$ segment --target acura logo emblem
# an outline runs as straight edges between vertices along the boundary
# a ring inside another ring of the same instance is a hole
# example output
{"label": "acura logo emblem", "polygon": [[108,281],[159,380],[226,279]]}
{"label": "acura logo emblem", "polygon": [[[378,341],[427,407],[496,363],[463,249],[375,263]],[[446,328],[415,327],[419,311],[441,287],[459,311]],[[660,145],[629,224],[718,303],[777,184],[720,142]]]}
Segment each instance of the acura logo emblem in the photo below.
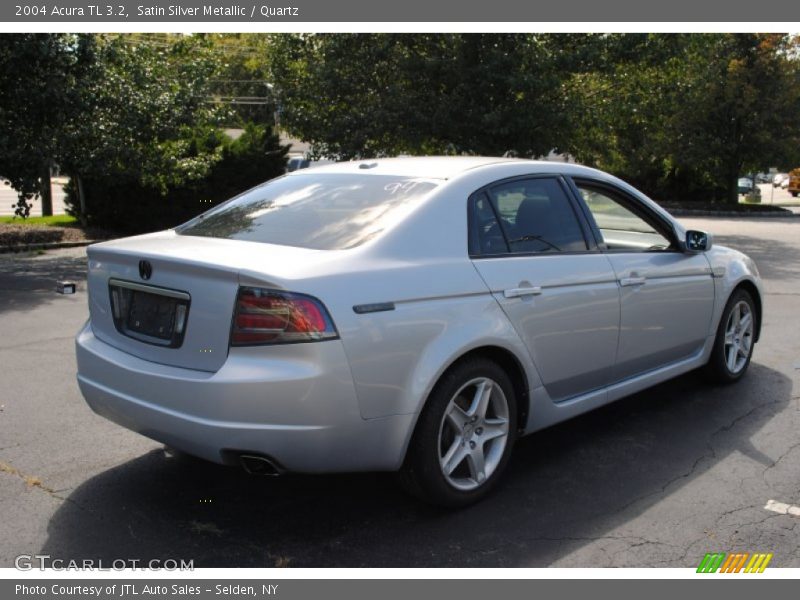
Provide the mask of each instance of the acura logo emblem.
{"label": "acura logo emblem", "polygon": [[144,280],[149,280],[152,275],[152,266],[150,262],[146,260],[140,260],[138,265],[140,277]]}

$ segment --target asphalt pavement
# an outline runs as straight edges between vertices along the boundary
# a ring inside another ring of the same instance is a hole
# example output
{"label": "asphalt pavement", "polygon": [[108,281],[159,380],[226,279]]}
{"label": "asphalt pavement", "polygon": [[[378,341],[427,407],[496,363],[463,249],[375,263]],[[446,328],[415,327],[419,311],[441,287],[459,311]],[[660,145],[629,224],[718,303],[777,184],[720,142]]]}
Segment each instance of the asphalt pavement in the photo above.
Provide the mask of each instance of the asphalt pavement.
{"label": "asphalt pavement", "polygon": [[[430,567],[677,567],[696,567],[706,552],[773,552],[771,567],[800,566],[800,517],[765,509],[769,501],[800,506],[800,219],[682,219],[688,226],[715,232],[717,241],[745,250],[756,260],[766,284],[766,319],[747,378],[733,386],[715,388],[694,372],[520,441],[498,492],[476,506],[453,512],[430,508],[402,494],[391,474],[265,478],[165,453],[161,446],[94,415],[82,400],[76,384],[73,337],[86,318],[84,249],[59,250],[28,257],[0,255],[0,367],[0,566],[12,566],[16,555],[40,553],[63,559],[194,559],[195,566]],[[53,285],[59,277],[78,280],[77,295],[57,296]]]}
{"label": "asphalt pavement", "polygon": [[761,203],[767,205],[771,204],[782,205],[796,205],[800,204],[800,198],[794,197],[784,188],[776,187],[772,186],[772,184],[757,184],[761,194]]}

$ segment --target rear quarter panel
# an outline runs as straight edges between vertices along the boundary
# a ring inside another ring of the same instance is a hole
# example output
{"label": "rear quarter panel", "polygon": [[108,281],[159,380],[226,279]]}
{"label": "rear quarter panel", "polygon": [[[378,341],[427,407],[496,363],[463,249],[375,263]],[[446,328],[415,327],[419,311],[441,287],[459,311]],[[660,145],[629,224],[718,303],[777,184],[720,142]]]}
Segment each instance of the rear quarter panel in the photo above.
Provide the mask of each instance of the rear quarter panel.
{"label": "rear quarter panel", "polygon": [[395,311],[362,315],[364,319],[360,326],[342,335],[350,363],[363,417],[367,419],[397,414],[418,413],[423,407],[426,399],[444,371],[466,353],[479,347],[494,346],[511,352],[526,369],[528,376],[527,388],[539,384],[525,347],[492,296],[487,293],[450,298],[441,298],[399,303]]}
{"label": "rear quarter panel", "polygon": [[[313,295],[322,300],[331,314],[348,358],[362,417],[370,419],[419,411],[437,379],[452,362],[470,350],[483,345],[494,345],[512,352],[528,371],[534,372],[525,347],[468,258],[464,256],[456,259],[431,259],[426,262],[371,260],[351,264],[352,270],[295,282],[283,280],[281,286]],[[393,310],[358,314],[354,310],[355,305],[392,303]],[[256,275],[241,275],[241,283],[245,285],[265,283]]]}

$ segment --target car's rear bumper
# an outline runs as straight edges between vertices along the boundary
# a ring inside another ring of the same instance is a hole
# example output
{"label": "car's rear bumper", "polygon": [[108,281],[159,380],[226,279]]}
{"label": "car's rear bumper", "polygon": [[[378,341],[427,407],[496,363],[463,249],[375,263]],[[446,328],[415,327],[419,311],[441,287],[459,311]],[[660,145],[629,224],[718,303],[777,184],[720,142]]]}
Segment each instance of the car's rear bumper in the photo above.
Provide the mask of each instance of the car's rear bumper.
{"label": "car's rear bumper", "polygon": [[341,343],[337,340],[310,344],[234,349],[220,370],[213,373],[173,367],[147,361],[121,351],[97,338],[88,323],[76,337],[79,386],[90,407],[99,414],[127,428],[183,451],[215,462],[228,463],[239,453],[265,455],[285,470],[303,472],[329,472],[397,469],[401,465],[406,442],[413,423],[413,414],[366,420],[361,417],[351,375]]}

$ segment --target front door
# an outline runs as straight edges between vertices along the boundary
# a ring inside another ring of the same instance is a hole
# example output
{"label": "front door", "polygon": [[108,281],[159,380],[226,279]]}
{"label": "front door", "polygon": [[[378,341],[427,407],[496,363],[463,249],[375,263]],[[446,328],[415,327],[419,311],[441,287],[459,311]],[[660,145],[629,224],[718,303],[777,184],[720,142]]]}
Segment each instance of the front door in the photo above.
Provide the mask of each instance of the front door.
{"label": "front door", "polygon": [[619,345],[613,379],[618,381],[661,367],[690,356],[701,350],[709,333],[713,307],[714,287],[710,266],[704,254],[684,254],[678,250],[674,234],[656,215],[649,214],[644,206],[607,184],[594,184],[589,181],[576,181],[577,186],[594,221],[620,287],[621,315]]}

